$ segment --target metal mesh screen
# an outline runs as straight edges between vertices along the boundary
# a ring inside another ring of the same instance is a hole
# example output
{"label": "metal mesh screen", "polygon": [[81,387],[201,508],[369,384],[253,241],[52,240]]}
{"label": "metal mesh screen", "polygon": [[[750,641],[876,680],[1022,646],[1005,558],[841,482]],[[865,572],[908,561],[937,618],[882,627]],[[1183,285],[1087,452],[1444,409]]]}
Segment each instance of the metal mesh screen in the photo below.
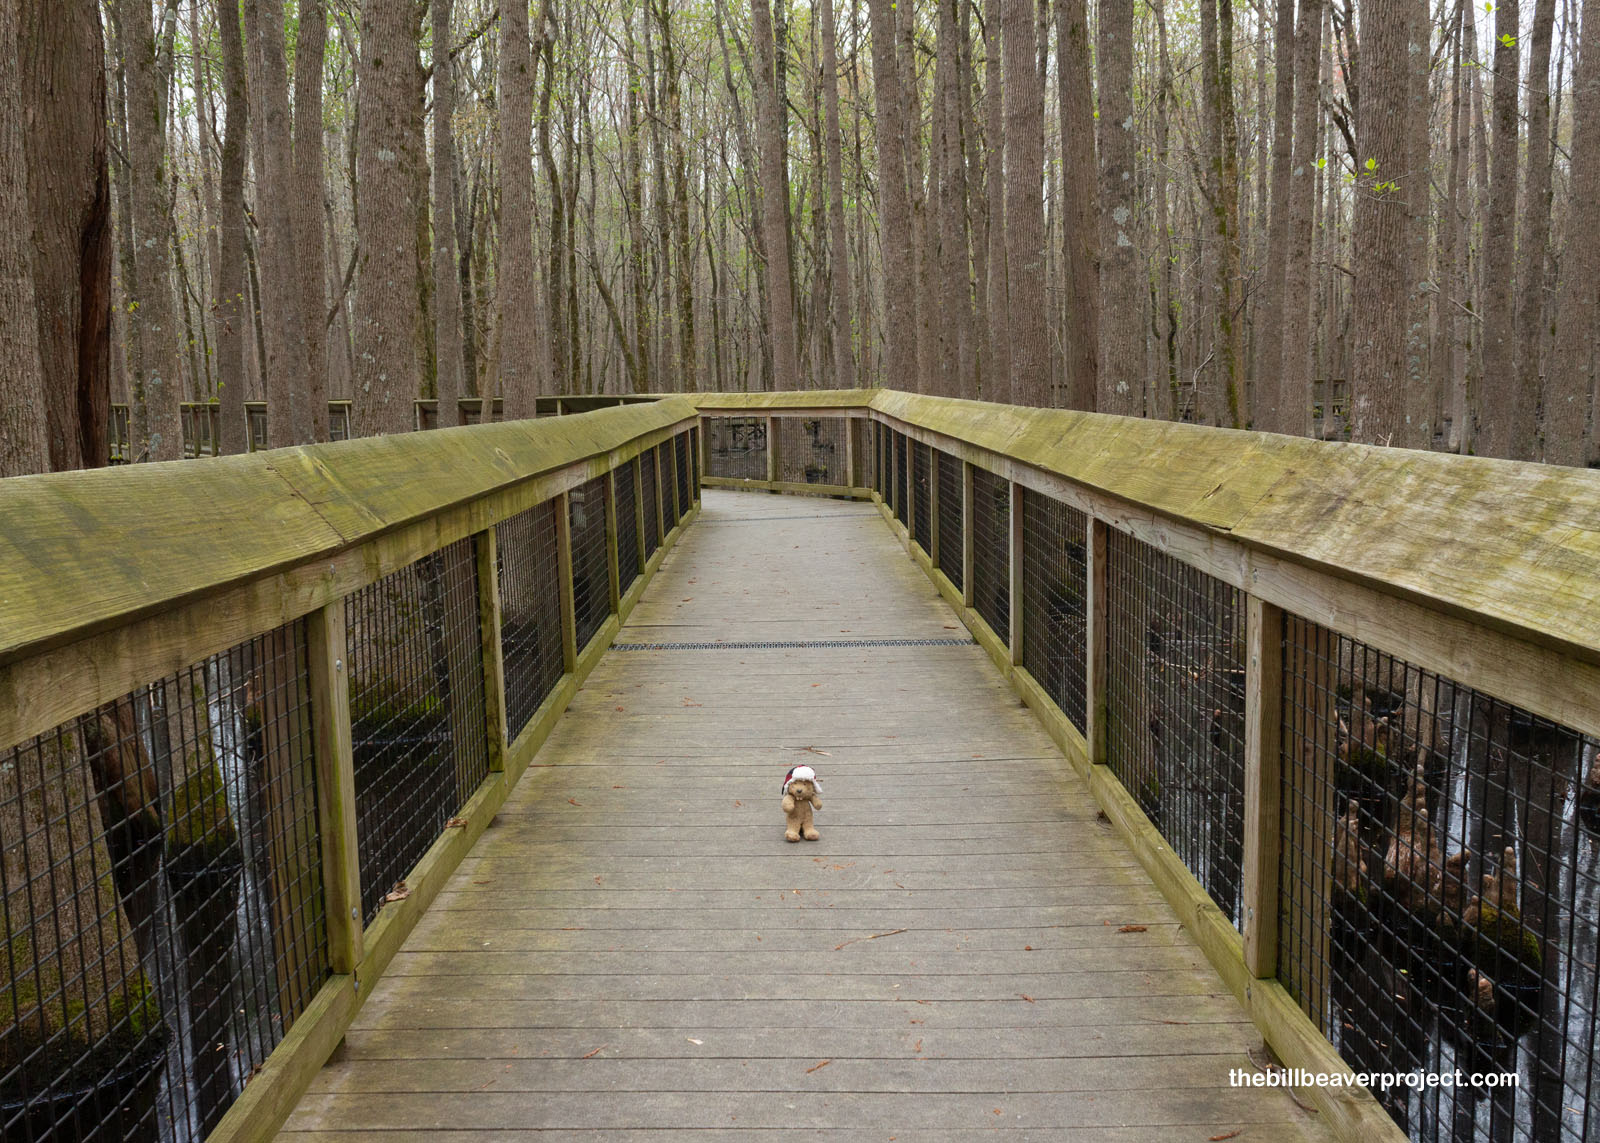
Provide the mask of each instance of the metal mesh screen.
{"label": "metal mesh screen", "polygon": [[568,498],[572,556],[572,587],[577,648],[581,651],[598,632],[610,613],[609,569],[606,536],[603,478],[595,478],[568,492]]}
{"label": "metal mesh screen", "polygon": [[639,555],[639,535],[636,508],[638,500],[635,484],[637,462],[629,462],[615,471],[617,535],[619,578],[619,590],[625,593],[641,573],[642,565]]}
{"label": "metal mesh screen", "polygon": [[779,480],[801,483],[839,485],[846,484],[844,428],[844,418],[816,418],[782,417],[776,419],[779,439]]}
{"label": "metal mesh screen", "polygon": [[707,474],[714,477],[756,480],[765,480],[767,476],[767,427],[765,417],[707,417]]}
{"label": "metal mesh screen", "polygon": [[673,443],[679,514],[680,518],[688,512],[692,504],[691,488],[693,487],[689,462],[688,432],[680,432],[674,436]]}
{"label": "metal mesh screen", "polygon": [[644,510],[644,547],[647,561],[658,549],[661,541],[661,506],[658,491],[659,484],[655,450],[648,450],[638,457],[642,479],[642,491]]}
{"label": "metal mesh screen", "polygon": [[700,500],[699,491],[702,485],[701,460],[701,452],[699,436],[699,429],[695,427],[690,429],[688,434],[691,478],[691,486],[694,491],[693,499]]}
{"label": "metal mesh screen", "polygon": [[873,422],[876,461],[874,487],[885,501],[891,501],[892,460],[890,431],[880,422]]}
{"label": "metal mesh screen", "polygon": [[895,514],[901,524],[909,527],[909,471],[907,439],[904,434],[894,432],[893,437],[894,459],[895,466],[894,473],[893,499]]}
{"label": "metal mesh screen", "polygon": [[988,471],[973,467],[972,520],[974,554],[972,591],[974,608],[1002,643],[1009,642],[1010,602],[1010,483]]}
{"label": "metal mesh screen", "polygon": [[1033,490],[1023,490],[1022,664],[1080,732],[1086,730],[1087,568],[1087,518],[1082,512]]}
{"label": "metal mesh screen", "polygon": [[874,436],[875,424],[855,417],[847,422],[851,443],[856,465],[856,473],[846,475],[854,487],[877,488],[877,453]]}
{"label": "metal mesh screen", "polygon": [[681,506],[678,499],[678,488],[674,465],[674,458],[668,442],[664,442],[655,449],[659,459],[662,488],[664,530],[670,533],[681,517]]}
{"label": "metal mesh screen", "polygon": [[963,528],[963,463],[959,458],[939,452],[935,457],[940,491],[940,498],[937,524],[940,550],[940,567],[957,591],[964,591]]}
{"label": "metal mesh screen", "polygon": [[7,1140],[192,1139],[210,1131],[329,974],[303,622],[295,622],[209,658],[0,753],[0,879],[7,939],[0,1004],[0,1136]]}
{"label": "metal mesh screen", "polygon": [[[1459,1073],[1454,1087],[1374,1092],[1414,1140],[1586,1140],[1600,1137],[1596,954],[1600,888],[1600,761],[1594,740],[1290,615],[1285,629],[1279,978],[1356,1070]],[[1472,1078],[1516,1072],[1517,1085],[1473,1086]]]}
{"label": "metal mesh screen", "polygon": [[926,553],[931,553],[932,547],[931,532],[930,447],[920,442],[911,442],[913,496],[912,501],[914,542]]}
{"label": "metal mesh screen", "polygon": [[514,741],[558,684],[564,671],[564,663],[557,530],[557,501],[545,501],[496,525],[503,670],[508,736]]}
{"label": "metal mesh screen", "polygon": [[364,917],[370,922],[392,888],[405,877],[488,773],[480,633],[473,539],[465,538],[347,597],[346,617],[359,862]]}
{"label": "metal mesh screen", "polygon": [[1241,592],[1115,529],[1108,536],[1107,763],[1223,912],[1238,924],[1244,794],[1244,610]]}

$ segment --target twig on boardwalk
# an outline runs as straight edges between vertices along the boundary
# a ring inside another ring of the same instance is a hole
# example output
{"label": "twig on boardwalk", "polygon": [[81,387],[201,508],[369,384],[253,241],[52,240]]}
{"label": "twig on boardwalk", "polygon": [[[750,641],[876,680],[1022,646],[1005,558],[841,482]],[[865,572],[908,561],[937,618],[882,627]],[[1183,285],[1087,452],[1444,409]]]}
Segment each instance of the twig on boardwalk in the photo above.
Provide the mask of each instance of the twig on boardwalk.
{"label": "twig on boardwalk", "polygon": [[835,946],[835,952],[850,944],[868,940],[872,940],[890,936],[905,932],[907,929],[903,928],[899,928],[885,932],[873,934],[859,938],[854,938]]}

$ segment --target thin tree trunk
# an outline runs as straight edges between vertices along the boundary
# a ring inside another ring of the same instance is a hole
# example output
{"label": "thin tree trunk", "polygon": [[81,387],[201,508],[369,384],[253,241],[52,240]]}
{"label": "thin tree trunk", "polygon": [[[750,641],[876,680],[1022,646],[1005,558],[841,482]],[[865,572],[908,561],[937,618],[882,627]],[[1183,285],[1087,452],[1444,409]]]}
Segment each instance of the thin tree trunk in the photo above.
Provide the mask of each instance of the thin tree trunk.
{"label": "thin tree trunk", "polygon": [[297,245],[306,357],[304,393],[311,441],[329,440],[326,251],[324,228],[325,192],[323,128],[323,75],[327,34],[325,0],[300,0],[295,62],[293,147],[295,190],[292,211]]}
{"label": "thin tree trunk", "polygon": [[417,355],[416,162],[411,120],[415,113],[419,9],[400,3],[363,5],[360,56],[357,70],[359,130],[357,148],[357,177],[361,195],[357,217],[358,271],[354,324],[356,365],[351,433],[360,436],[402,433],[413,428],[413,402],[420,390]]}
{"label": "thin tree trunk", "polygon": [[[32,237],[27,227],[13,225],[0,229],[0,478],[47,471],[49,458],[47,445],[39,331],[35,299]],[[23,139],[23,75],[18,51],[19,13],[15,4],[0,5],[0,210],[7,219],[26,219],[29,207],[27,169]]]}
{"label": "thin tree trunk", "polygon": [[1043,81],[1036,63],[1037,45],[1033,0],[1005,0],[1004,55],[1004,89],[1006,180],[1006,243],[1010,298],[1011,402],[1036,406],[1051,406],[1049,330],[1045,315],[1045,267],[1046,249],[1041,182],[1043,167]]}
{"label": "thin tree trunk", "polygon": [[1097,267],[1099,252],[1096,194],[1094,119],[1089,32],[1085,0],[1058,0],[1056,7],[1059,112],[1061,125],[1063,174],[1061,211],[1062,289],[1064,304],[1064,402],[1067,407],[1093,411],[1096,399],[1096,360],[1098,349],[1098,296]]}
{"label": "thin tree trunk", "polygon": [[1536,0],[1529,40],[1526,183],[1517,253],[1519,261],[1515,318],[1517,336],[1513,399],[1519,411],[1515,458],[1532,459],[1540,455],[1533,411],[1538,408],[1541,386],[1541,353],[1545,323],[1544,290],[1551,217],[1550,61],[1556,0]]}
{"label": "thin tree trunk", "polygon": [[1483,292],[1483,417],[1478,453],[1489,456],[1522,459],[1532,457],[1534,409],[1517,409],[1517,395],[1513,290],[1515,274],[1514,237],[1518,174],[1519,13],[1516,3],[1496,5],[1493,63],[1493,137],[1488,208],[1483,222],[1486,233]]}
{"label": "thin tree trunk", "polygon": [[762,219],[766,242],[766,276],[772,311],[771,331],[773,343],[774,390],[785,391],[799,388],[797,347],[788,233],[788,206],[785,187],[783,137],[785,116],[775,78],[773,29],[767,0],[752,0],[752,35],[755,40],[757,67],[755,79],[762,192]]}
{"label": "thin tree trunk", "polygon": [[821,20],[822,82],[823,88],[828,220],[833,381],[834,387],[847,388],[853,384],[853,373],[850,310],[852,296],[850,267],[847,250],[842,168],[842,140],[839,111],[837,50],[833,0],[817,0]]}
{"label": "thin tree trunk", "polygon": [[[1293,148],[1290,170],[1285,231],[1285,271],[1281,336],[1276,339],[1279,345],[1276,431],[1301,436],[1311,435],[1313,412],[1312,358],[1312,244],[1317,172],[1319,92],[1318,64],[1321,52],[1322,0],[1300,0],[1296,37]],[[1269,374],[1259,380],[1271,385],[1273,379]]]}
{"label": "thin tree trunk", "polygon": [[982,397],[988,401],[1009,401],[1011,396],[1011,371],[1006,227],[1004,94],[1005,78],[1002,46],[1003,0],[984,0],[983,32],[985,47],[984,103],[986,120],[984,172],[987,213],[987,315],[989,359],[982,363]]}
{"label": "thin tree trunk", "polygon": [[[1276,432],[1297,432],[1293,410],[1280,404],[1284,397],[1278,378],[1284,346],[1289,264],[1289,222],[1293,161],[1295,81],[1294,0],[1276,0],[1274,39],[1274,96],[1270,194],[1271,202],[1268,218],[1266,267],[1255,327],[1255,379],[1254,428]],[[1309,181],[1309,164],[1304,172]]]}
{"label": "thin tree trunk", "polygon": [[1133,114],[1133,0],[1097,0],[1096,54],[1099,71],[1099,108],[1097,131],[1099,165],[1100,287],[1097,410],[1105,414],[1140,415],[1144,374],[1144,294],[1138,265],[1137,190],[1134,174],[1136,148]]}
{"label": "thin tree trunk", "polygon": [[547,367],[539,338],[540,321],[533,244],[532,95],[536,77],[536,57],[531,49],[527,5],[516,0],[501,4],[498,70],[498,159],[500,167],[500,221],[496,284],[498,303],[498,368],[505,420],[532,418]]}
{"label": "thin tree trunk", "polygon": [[459,400],[462,393],[461,302],[459,274],[457,266],[454,176],[456,168],[454,123],[455,93],[454,66],[450,57],[452,0],[432,0],[433,167],[432,216],[437,423],[440,428],[460,425]]}
{"label": "thin tree trunk", "polygon": [[225,115],[219,177],[220,238],[218,272],[214,286],[214,305],[217,316],[217,373],[219,393],[219,452],[227,456],[245,453],[249,447],[245,409],[247,365],[246,356],[250,350],[251,317],[247,301],[248,286],[245,259],[245,217],[244,192],[248,114],[246,67],[238,7],[232,0],[215,0],[224,75]]}

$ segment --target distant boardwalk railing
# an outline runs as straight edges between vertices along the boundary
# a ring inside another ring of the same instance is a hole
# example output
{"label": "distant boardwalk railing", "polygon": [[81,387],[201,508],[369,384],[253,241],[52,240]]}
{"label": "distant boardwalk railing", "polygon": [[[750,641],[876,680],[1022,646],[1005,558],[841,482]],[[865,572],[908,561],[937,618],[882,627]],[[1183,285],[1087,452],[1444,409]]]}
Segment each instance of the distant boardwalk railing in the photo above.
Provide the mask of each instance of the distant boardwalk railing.
{"label": "distant boardwalk railing", "polygon": [[[1600,880],[1600,473],[880,392],[700,395],[709,484],[842,494],[865,485],[916,559],[1055,737],[1285,1063],[1315,1072],[1433,1073],[1435,1086],[1376,1093],[1325,1088],[1307,1092],[1347,1138],[1590,1140],[1600,1137],[1596,956]],[[1518,1087],[1445,1087],[1458,1070],[1468,1077],[1518,1073]]]}
{"label": "distant boardwalk railing", "polygon": [[0,973],[0,1134],[5,1140],[263,1138],[277,1129],[449,872],[476,839],[695,511],[698,422],[689,401],[669,399],[581,416],[362,440],[215,460],[22,478],[0,484],[0,867],[7,943]]}

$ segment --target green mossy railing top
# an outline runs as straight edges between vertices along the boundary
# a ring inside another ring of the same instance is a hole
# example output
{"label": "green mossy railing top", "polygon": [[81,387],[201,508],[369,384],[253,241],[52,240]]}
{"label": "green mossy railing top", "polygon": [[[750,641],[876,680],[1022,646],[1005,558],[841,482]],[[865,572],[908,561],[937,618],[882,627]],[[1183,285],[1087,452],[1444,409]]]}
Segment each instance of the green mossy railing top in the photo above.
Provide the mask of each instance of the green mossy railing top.
{"label": "green mossy railing top", "polygon": [[666,399],[574,415],[344,441],[241,455],[12,478],[0,483],[0,664],[224,588],[324,557],[538,476],[624,447],[631,441],[696,415],[689,400]]}
{"label": "green mossy railing top", "polygon": [[1600,663],[1600,472],[1060,410],[1034,409],[881,390],[695,395],[706,409],[821,407],[865,401],[885,416],[983,448],[1156,513],[1205,528],[1256,549],[1371,585]]}

